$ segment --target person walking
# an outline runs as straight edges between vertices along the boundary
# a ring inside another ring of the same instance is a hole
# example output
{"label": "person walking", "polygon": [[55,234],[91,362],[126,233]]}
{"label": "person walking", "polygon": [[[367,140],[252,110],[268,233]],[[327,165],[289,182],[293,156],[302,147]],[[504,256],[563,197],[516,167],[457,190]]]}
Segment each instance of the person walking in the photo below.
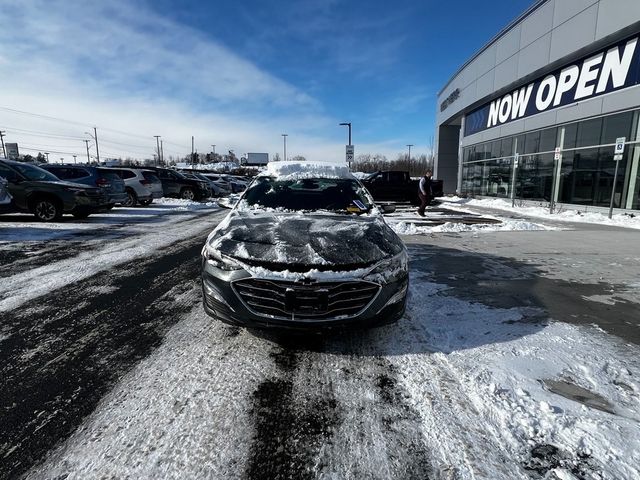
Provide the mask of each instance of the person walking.
{"label": "person walking", "polygon": [[427,170],[424,175],[419,182],[419,190],[418,194],[421,201],[421,204],[418,210],[418,214],[421,216],[425,216],[425,211],[426,207],[430,204],[432,197],[432,172],[429,170]]}

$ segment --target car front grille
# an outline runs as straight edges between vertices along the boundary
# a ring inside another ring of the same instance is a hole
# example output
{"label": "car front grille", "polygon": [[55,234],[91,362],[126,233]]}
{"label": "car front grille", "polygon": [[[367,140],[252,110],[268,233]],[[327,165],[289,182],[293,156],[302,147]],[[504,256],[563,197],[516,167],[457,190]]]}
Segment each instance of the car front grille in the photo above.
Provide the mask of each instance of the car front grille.
{"label": "car front grille", "polygon": [[353,317],[362,312],[371,302],[380,290],[380,286],[374,283],[360,280],[343,282],[322,282],[307,284],[296,282],[250,278],[234,282],[233,286],[237,294],[249,309],[256,314],[271,317],[296,320],[321,320]]}

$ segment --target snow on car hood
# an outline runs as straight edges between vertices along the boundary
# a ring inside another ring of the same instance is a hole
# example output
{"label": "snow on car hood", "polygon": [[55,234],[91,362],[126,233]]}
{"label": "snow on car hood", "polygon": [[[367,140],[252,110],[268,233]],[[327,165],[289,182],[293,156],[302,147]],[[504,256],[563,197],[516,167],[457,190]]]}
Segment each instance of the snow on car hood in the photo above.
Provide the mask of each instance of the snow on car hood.
{"label": "snow on car hood", "polygon": [[320,270],[339,270],[364,268],[403,251],[403,243],[380,216],[364,216],[311,213],[254,212],[236,210],[231,212],[227,218],[209,237],[209,245],[223,254],[253,266],[259,266],[275,270],[307,271],[312,268]]}

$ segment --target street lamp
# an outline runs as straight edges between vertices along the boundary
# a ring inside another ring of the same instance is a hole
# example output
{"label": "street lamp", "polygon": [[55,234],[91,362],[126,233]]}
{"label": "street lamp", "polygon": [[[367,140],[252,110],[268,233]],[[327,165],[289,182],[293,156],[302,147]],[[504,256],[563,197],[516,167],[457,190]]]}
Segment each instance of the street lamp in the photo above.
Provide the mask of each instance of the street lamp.
{"label": "street lamp", "polygon": [[340,123],[339,126],[348,126],[348,145],[351,145],[352,143],[352,137],[351,132],[352,126],[351,122],[343,122],[345,123]]}
{"label": "street lamp", "polygon": [[411,147],[415,145],[413,144],[409,144],[405,145],[408,147],[408,158],[409,164],[411,161]]}
{"label": "street lamp", "polygon": [[282,134],[284,147],[284,161],[288,160],[287,159],[286,150],[286,139],[288,135],[288,134],[284,133],[286,134]]}

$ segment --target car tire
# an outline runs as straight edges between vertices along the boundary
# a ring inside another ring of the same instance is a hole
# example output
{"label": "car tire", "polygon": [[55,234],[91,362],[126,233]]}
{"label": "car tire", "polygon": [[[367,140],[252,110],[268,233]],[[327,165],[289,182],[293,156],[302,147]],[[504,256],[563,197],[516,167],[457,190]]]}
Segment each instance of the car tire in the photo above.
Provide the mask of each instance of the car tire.
{"label": "car tire", "polygon": [[150,205],[153,201],[153,199],[150,199],[146,200],[140,200],[139,202],[142,206],[146,206]]}
{"label": "car tire", "polygon": [[187,200],[196,200],[196,195],[193,189],[188,187],[186,187],[181,190],[180,194],[180,198]]}
{"label": "car tire", "polygon": [[40,221],[47,222],[51,222],[59,220],[63,215],[62,207],[59,201],[52,198],[44,197],[36,199],[33,203],[33,208],[32,210],[35,217]]}
{"label": "car tire", "polygon": [[121,204],[125,207],[135,207],[138,202],[137,196],[133,190],[128,189],[126,190],[127,196],[127,200]]}

